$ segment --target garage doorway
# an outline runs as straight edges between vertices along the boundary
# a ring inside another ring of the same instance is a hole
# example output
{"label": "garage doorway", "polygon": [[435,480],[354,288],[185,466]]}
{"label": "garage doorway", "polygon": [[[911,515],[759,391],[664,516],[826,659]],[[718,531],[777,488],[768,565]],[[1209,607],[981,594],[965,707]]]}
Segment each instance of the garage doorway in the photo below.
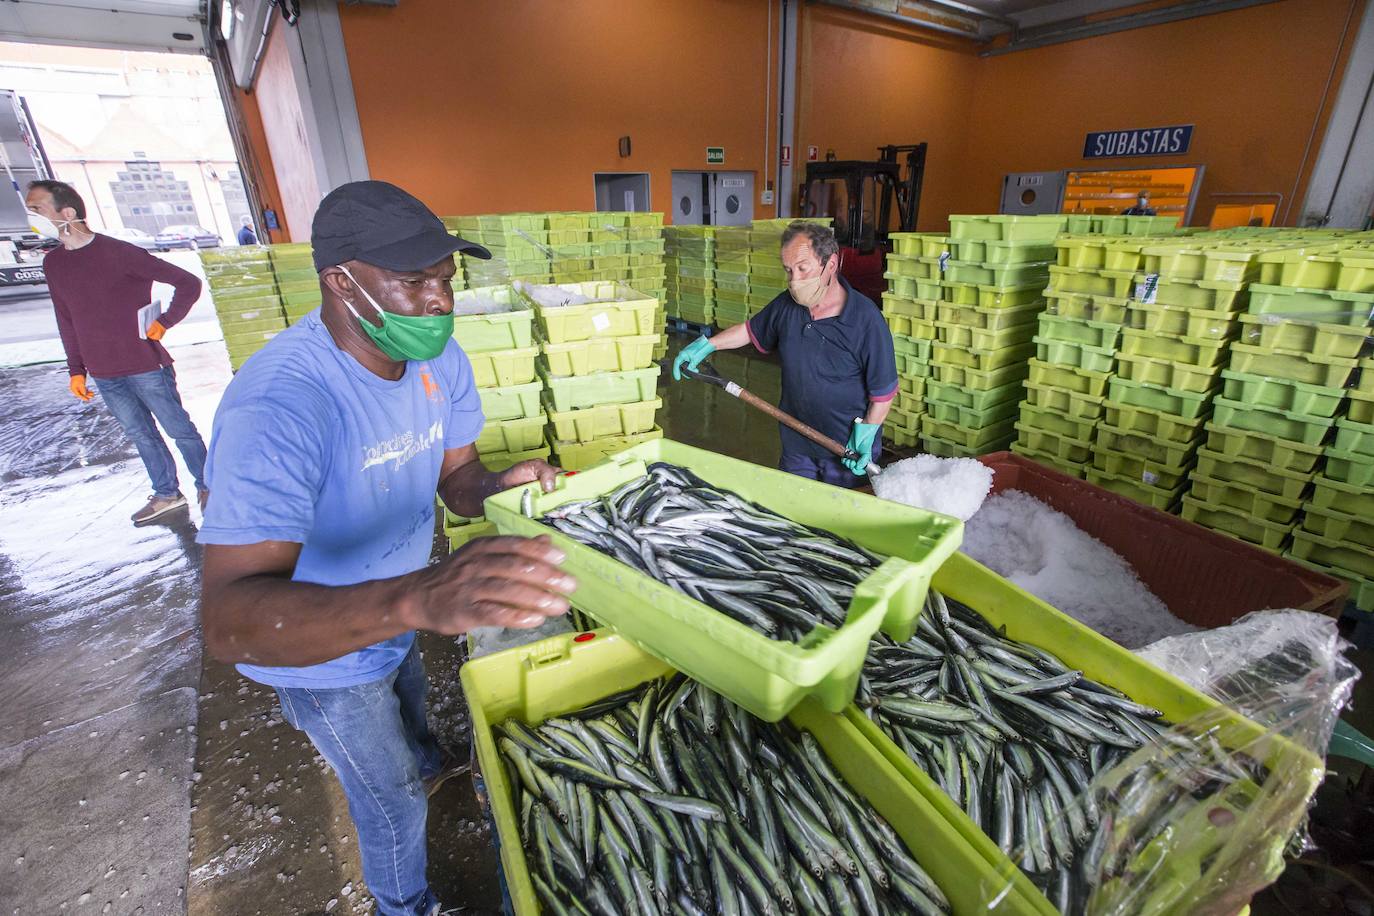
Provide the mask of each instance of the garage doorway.
{"label": "garage doorway", "polygon": [[594,173],[595,206],[598,211],[618,211],[642,212],[650,210],[650,177],[648,173]]}

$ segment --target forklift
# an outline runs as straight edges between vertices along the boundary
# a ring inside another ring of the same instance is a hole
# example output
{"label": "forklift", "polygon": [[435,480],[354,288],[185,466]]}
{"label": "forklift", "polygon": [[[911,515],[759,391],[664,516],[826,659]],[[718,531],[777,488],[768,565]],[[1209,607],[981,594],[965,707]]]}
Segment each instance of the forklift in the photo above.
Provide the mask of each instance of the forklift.
{"label": "forklift", "polygon": [[927,151],[926,142],[913,145],[889,145],[880,147],[877,161],[827,159],[822,162],[808,162],[799,198],[801,218],[831,217],[840,250],[842,276],[857,290],[878,303],[887,284],[883,277],[886,254],[891,251],[890,231],[915,231]]}

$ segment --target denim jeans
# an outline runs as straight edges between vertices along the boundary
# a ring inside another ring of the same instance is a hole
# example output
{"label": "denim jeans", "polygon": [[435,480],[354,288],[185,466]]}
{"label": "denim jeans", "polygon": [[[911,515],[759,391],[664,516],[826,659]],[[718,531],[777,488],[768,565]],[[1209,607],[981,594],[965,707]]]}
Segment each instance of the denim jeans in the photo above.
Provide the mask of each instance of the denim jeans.
{"label": "denim jeans", "polygon": [[[783,453],[779,463],[779,469],[812,480],[816,480],[844,488],[855,488],[868,482],[867,477],[856,475],[844,465],[839,457],[829,456],[822,458],[815,458],[803,455]],[[872,459],[876,462],[881,451],[881,443],[875,442]]]}
{"label": "denim jeans", "polygon": [[428,916],[439,904],[428,885],[426,829],[428,801],[424,781],[440,772],[443,754],[428,729],[425,710],[426,674],[415,646],[396,670],[377,680],[346,688],[276,688],[285,721],[306,733],[341,782],[358,837],[365,881],[383,916]]}
{"label": "denim jeans", "polygon": [[154,371],[119,377],[94,379],[98,392],[136,447],[151,480],[155,496],[172,497],[179,493],[177,473],[173,457],[154,422],[154,417],[176,443],[199,490],[207,489],[203,479],[207,448],[183,406],[176,387],[174,370],[169,366]]}

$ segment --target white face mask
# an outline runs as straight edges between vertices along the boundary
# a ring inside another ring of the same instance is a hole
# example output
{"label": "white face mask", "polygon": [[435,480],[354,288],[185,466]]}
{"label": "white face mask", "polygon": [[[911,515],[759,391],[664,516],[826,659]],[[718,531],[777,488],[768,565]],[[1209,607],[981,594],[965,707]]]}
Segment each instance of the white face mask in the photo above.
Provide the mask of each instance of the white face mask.
{"label": "white face mask", "polygon": [[59,226],[64,227],[69,226],[72,221],[63,221],[59,224],[39,213],[29,210],[27,213],[31,229],[41,237],[56,240],[60,239],[62,230]]}

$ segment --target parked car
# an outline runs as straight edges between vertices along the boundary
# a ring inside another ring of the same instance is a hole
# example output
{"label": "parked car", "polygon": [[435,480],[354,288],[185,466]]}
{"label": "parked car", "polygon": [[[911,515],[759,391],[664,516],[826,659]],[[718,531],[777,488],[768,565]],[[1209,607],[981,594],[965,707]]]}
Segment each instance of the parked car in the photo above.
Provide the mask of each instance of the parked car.
{"label": "parked car", "polygon": [[214,233],[200,226],[184,224],[164,227],[156,236],[157,246],[167,248],[214,248],[221,246],[221,239]]}
{"label": "parked car", "polygon": [[167,250],[165,246],[159,244],[156,238],[142,230],[135,228],[118,228],[110,230],[108,234],[113,237],[150,251],[159,250]]}

